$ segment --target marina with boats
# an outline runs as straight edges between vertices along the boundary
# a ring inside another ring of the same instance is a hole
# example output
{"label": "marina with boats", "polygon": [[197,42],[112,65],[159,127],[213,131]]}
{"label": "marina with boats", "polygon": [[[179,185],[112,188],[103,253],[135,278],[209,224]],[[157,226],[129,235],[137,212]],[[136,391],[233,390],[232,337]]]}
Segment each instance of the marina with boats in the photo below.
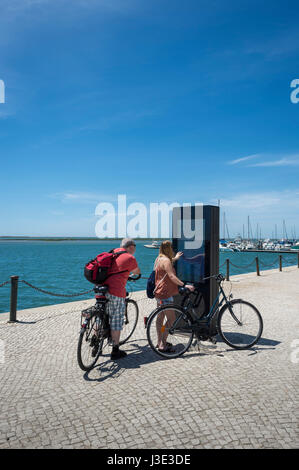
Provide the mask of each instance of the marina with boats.
{"label": "marina with boats", "polygon": [[[299,252],[299,241],[293,240],[287,240],[283,239],[279,240],[272,240],[268,238],[263,240],[254,240],[242,239],[240,236],[234,239],[221,239],[219,243],[219,252],[269,252],[280,253]],[[154,241],[150,244],[145,244],[144,247],[151,249],[159,249],[161,242]]]}
{"label": "marina with boats", "polygon": [[225,212],[224,211],[222,221],[222,233],[223,237],[220,239],[219,248],[220,252],[268,252],[281,253],[298,252],[299,248],[299,240],[296,239],[295,227],[292,232],[292,237],[289,239],[288,237],[285,220],[283,220],[282,233],[282,237],[280,240],[277,234],[277,226],[275,223],[275,229],[272,234],[272,238],[267,238],[263,239],[261,235],[261,229],[257,223],[256,236],[253,236],[249,215],[247,218],[247,236],[245,236],[245,227],[243,223],[243,238],[240,234],[235,238],[230,238]]}
{"label": "marina with boats", "polygon": [[[261,252],[268,251],[266,252],[285,253],[299,251],[299,241],[293,240],[273,240],[269,239],[261,240],[251,240],[243,239],[240,237],[231,240],[221,239],[219,243],[219,248],[220,252]],[[150,244],[145,244],[144,247],[151,249],[159,249],[161,243],[157,241],[154,241]]]}
{"label": "marina with boats", "polygon": [[299,251],[299,241],[293,240],[273,240],[269,239],[261,240],[244,240],[240,238],[237,238],[233,240],[227,240],[221,239],[219,245],[219,250],[222,252],[265,252],[286,253]]}

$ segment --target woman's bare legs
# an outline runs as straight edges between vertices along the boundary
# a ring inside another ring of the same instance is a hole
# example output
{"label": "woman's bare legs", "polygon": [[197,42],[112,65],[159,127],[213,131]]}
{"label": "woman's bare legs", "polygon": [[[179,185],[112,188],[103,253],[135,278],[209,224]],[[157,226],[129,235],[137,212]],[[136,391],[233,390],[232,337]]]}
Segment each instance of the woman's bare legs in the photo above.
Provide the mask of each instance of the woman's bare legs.
{"label": "woman's bare legs", "polygon": [[[168,310],[160,313],[156,321],[157,334],[158,338],[158,348],[161,349],[165,349],[166,347],[167,338],[169,333],[168,332],[169,329],[173,324],[175,320],[175,311],[170,309]],[[166,321],[164,325],[163,325],[165,317],[166,317]]]}
{"label": "woman's bare legs", "polygon": [[165,312],[161,312],[157,317],[156,324],[157,335],[158,339],[157,342],[159,348],[162,343],[162,339],[163,335],[162,328],[165,316]]}

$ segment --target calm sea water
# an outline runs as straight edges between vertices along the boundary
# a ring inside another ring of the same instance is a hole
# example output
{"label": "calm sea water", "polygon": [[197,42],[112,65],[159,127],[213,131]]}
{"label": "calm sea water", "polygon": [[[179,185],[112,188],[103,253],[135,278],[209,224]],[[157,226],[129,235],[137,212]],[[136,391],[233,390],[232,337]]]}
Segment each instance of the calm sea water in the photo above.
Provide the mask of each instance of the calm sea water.
{"label": "calm sea water", "polygon": [[[0,245],[0,284],[9,279],[11,275],[16,275],[36,286],[57,293],[71,294],[88,290],[93,286],[83,277],[83,270],[85,263],[103,251],[108,251],[118,245],[116,241],[66,241],[56,242],[1,240]],[[46,295],[19,283],[18,309],[22,309],[66,302],[88,298],[92,297],[91,293],[82,297],[68,298],[63,298]],[[256,253],[248,253],[229,252],[220,254],[220,265],[228,258],[235,264],[244,267],[240,269],[230,266],[230,275],[255,271],[255,262],[248,267],[246,265],[255,259]],[[136,258],[144,276],[149,275],[152,269],[158,250],[152,250],[144,247],[145,241],[137,241]],[[10,285],[0,287],[0,313],[9,311],[10,305]],[[269,265],[279,258],[277,253],[259,253],[258,255],[262,263]],[[146,279],[141,279],[134,283],[128,283],[128,290],[144,290],[146,286]],[[283,265],[297,264],[297,254],[283,254]],[[225,265],[221,270],[225,274]],[[270,267],[265,267],[261,269],[273,269]]]}

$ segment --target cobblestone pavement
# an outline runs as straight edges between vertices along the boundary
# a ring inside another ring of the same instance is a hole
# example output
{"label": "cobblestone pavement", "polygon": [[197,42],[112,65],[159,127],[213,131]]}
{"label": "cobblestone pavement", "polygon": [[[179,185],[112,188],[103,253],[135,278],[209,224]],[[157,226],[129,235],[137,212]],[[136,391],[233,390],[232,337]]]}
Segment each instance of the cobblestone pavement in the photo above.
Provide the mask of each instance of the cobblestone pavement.
{"label": "cobblestone pavement", "polygon": [[[81,309],[94,301],[75,302],[18,312],[19,324],[8,324],[6,315],[0,315],[0,338],[3,352],[0,367],[1,400],[0,405],[0,448],[256,448],[295,448],[299,446],[298,429],[298,388],[299,352],[295,352],[295,339],[299,350],[299,270],[293,267],[282,272],[272,271],[263,272],[259,278],[252,274],[232,277],[234,297],[242,297],[254,303],[261,311],[264,321],[264,331],[261,341],[251,350],[235,351],[219,341],[216,350],[190,351],[181,358],[170,360],[162,360],[149,349],[143,325],[143,316],[149,314],[155,301],[147,300],[143,292],[134,293],[135,298],[139,299],[140,321],[132,340],[123,347],[129,355],[120,361],[112,362],[108,353],[90,373],[84,374],[77,365],[76,352]],[[227,291],[231,283],[225,283]]]}

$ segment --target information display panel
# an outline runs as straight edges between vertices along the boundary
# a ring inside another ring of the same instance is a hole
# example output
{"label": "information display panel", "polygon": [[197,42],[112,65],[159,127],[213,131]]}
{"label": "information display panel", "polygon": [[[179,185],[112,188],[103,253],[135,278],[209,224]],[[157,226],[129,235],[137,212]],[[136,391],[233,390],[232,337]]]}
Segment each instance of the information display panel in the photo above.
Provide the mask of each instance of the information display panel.
{"label": "information display panel", "polygon": [[[214,274],[218,274],[219,270],[219,207],[207,205],[194,205],[196,206],[179,207],[173,208],[172,230],[173,228],[173,245],[175,252],[182,251],[183,255],[177,262],[175,266],[178,277],[185,282],[200,282],[205,304],[199,308],[198,314],[201,315],[203,311],[208,312],[218,292],[218,287],[215,280],[203,281],[203,278]],[[178,295],[176,302],[180,300]]]}
{"label": "information display panel", "polygon": [[183,254],[176,263],[176,271],[179,278],[187,282],[199,282],[205,275],[205,243],[204,230],[205,222],[203,216],[203,205],[195,206],[173,208],[173,239],[174,247],[177,252],[182,252]]}

